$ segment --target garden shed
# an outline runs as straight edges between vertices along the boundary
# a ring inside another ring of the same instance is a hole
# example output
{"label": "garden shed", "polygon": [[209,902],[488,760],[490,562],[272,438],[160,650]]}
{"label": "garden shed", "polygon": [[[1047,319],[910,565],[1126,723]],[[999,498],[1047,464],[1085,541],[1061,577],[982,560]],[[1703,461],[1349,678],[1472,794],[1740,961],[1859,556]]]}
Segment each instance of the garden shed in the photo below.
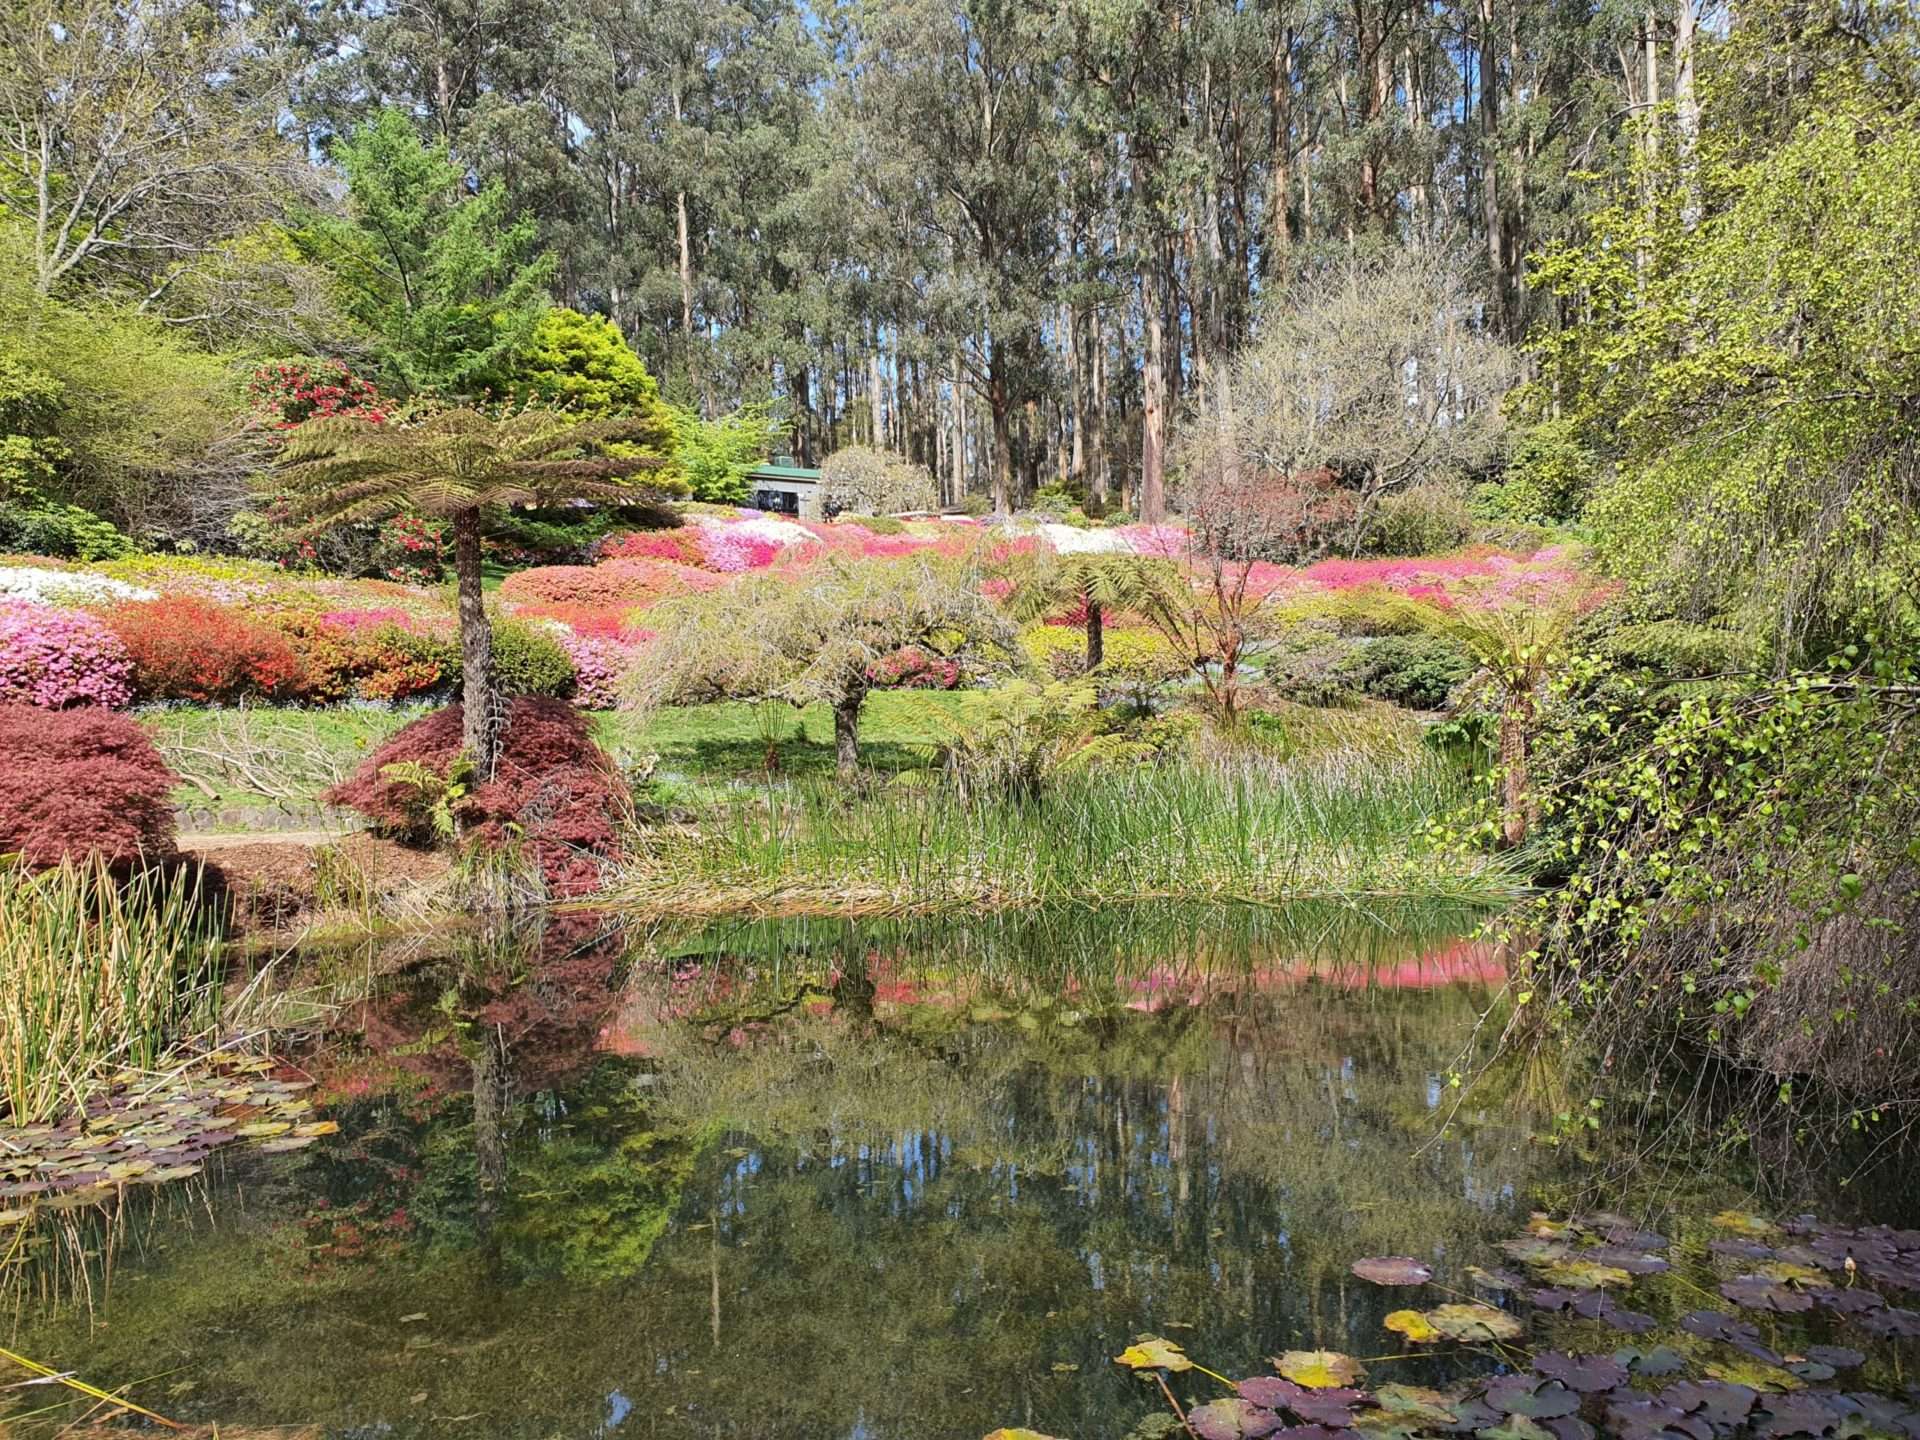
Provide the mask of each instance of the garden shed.
{"label": "garden shed", "polygon": [[782,456],[756,467],[747,476],[749,504],[759,510],[813,520],[824,518],[820,498],[820,470],[796,465],[791,457]]}

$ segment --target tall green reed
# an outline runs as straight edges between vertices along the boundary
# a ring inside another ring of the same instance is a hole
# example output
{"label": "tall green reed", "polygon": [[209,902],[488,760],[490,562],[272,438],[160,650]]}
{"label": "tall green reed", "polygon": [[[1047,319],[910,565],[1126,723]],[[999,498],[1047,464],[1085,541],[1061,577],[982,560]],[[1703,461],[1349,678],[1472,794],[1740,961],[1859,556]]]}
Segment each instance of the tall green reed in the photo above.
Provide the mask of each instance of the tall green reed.
{"label": "tall green reed", "polygon": [[213,1025],[218,1017],[221,943],[216,923],[198,901],[198,873],[183,867],[167,872],[147,870],[122,878],[98,860],[68,862],[38,873],[15,866],[0,866],[0,1086],[0,1113],[16,1124],[44,1122],[79,1104],[116,1068],[154,1069],[176,1042]]}
{"label": "tall green reed", "polygon": [[1461,803],[1466,783],[1444,759],[1421,754],[1378,760],[1345,754],[1304,763],[1247,757],[1093,769],[1059,776],[1039,798],[969,794],[925,778],[860,794],[818,777],[791,781],[719,806],[697,830],[650,834],[638,864],[613,888],[612,899],[718,908],[752,897],[873,909],[1181,899],[1271,901],[1306,898],[1427,897],[1491,903],[1518,893],[1520,879],[1496,860],[1428,850],[1417,840],[1429,818]]}

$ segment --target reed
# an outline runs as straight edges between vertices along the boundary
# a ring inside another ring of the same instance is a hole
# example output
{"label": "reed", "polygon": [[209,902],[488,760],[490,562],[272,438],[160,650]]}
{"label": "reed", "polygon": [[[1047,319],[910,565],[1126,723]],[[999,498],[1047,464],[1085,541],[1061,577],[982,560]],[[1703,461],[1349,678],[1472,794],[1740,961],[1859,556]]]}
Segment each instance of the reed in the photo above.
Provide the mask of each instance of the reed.
{"label": "reed", "polygon": [[1308,763],[1246,757],[1076,771],[1056,777],[1041,798],[968,793],[936,781],[901,782],[864,794],[815,777],[798,779],[717,805],[700,826],[645,834],[637,861],[610,887],[614,903],[694,913],[771,911],[882,914],[1064,903],[1353,901],[1415,899],[1492,905],[1521,893],[1522,879],[1499,859],[1430,851],[1417,840],[1429,819],[1461,802],[1466,781],[1445,760],[1420,753],[1379,760],[1346,754]]}
{"label": "reed", "polygon": [[155,1070],[179,1039],[208,1029],[218,1017],[221,942],[217,928],[197,901],[198,874],[186,868],[142,871],[123,879],[100,861],[71,861],[40,873],[0,865],[0,1068],[0,1111],[15,1124],[41,1123],[78,1106],[115,1070]]}

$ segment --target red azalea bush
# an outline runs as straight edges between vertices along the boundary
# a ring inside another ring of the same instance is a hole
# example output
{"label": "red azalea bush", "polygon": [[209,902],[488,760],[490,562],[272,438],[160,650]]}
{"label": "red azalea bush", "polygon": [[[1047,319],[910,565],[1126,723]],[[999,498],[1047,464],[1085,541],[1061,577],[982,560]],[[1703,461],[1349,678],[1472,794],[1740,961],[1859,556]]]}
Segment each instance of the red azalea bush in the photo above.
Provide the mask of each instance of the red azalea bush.
{"label": "red azalea bush", "polygon": [[[619,822],[628,801],[615,763],[593,741],[583,716],[560,700],[522,696],[511,701],[494,779],[477,786],[454,805],[455,818],[465,835],[496,847],[508,841],[510,824],[532,848],[551,891],[560,896],[585,894],[598,887],[602,863],[619,854]],[[353,776],[321,797],[328,803],[352,808],[389,832],[416,841],[423,839],[412,788],[381,773],[385,766],[418,761],[444,776],[462,749],[463,708],[456,704],[404,726],[364,762]]]}
{"label": "red azalea bush", "polygon": [[697,567],[706,564],[697,526],[684,526],[669,530],[617,532],[606,537],[596,547],[596,555],[601,559],[654,559]]}
{"label": "red azalea bush", "polygon": [[651,604],[670,596],[708,589],[724,583],[724,577],[670,562],[644,559],[619,559],[592,566],[544,566],[518,572],[503,580],[499,595],[510,602],[560,602],[605,608],[618,607],[633,608]]}
{"label": "red azalea bush", "polygon": [[630,645],[650,637],[650,632],[638,624],[634,609],[624,606],[604,607],[568,602],[536,602],[518,605],[513,612],[516,618],[553,620],[565,625],[580,638]]}
{"label": "red azalea bush", "polygon": [[170,794],[177,780],[147,736],[133,720],[95,707],[57,711],[12,703],[0,706],[0,852],[21,854],[29,865],[42,867],[94,852],[114,863],[166,857],[174,852],[175,822]]}
{"label": "red azalea bush", "polygon": [[173,699],[216,704],[244,698],[275,699],[298,698],[304,682],[304,668],[288,637],[272,626],[197,596],[175,595],[116,607],[106,618],[133,660],[135,692],[143,699]]}
{"label": "red azalea bush", "polygon": [[245,391],[254,408],[278,428],[290,429],[310,419],[331,416],[355,416],[379,423],[387,418],[374,384],[354,374],[338,360],[293,360],[263,365],[248,380]]}

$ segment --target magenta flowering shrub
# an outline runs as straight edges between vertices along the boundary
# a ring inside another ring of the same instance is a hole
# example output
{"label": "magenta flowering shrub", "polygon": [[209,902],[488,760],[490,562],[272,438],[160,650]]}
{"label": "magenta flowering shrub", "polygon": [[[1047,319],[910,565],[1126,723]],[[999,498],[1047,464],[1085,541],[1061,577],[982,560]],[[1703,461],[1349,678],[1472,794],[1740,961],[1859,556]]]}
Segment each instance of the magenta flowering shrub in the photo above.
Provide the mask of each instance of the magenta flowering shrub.
{"label": "magenta flowering shrub", "polygon": [[1307,581],[1324,589],[1341,591],[1374,586],[1443,605],[1461,603],[1481,607],[1555,604],[1576,596],[1584,603],[1596,603],[1607,593],[1559,547],[1549,547],[1530,556],[1517,556],[1486,549],[1472,549],[1445,556],[1360,560],[1330,559],[1319,562],[1302,572]]}
{"label": "magenta flowering shrub", "polygon": [[337,360],[293,360],[263,365],[247,380],[246,393],[255,410],[277,428],[290,429],[310,419],[335,416],[353,416],[381,424],[387,417],[376,387]]}
{"label": "magenta flowering shrub", "polygon": [[868,682],[876,688],[899,688],[951,690],[959,685],[962,672],[958,661],[909,645],[889,654],[867,667]]}
{"label": "magenta flowering shrub", "polygon": [[737,573],[769,567],[784,548],[776,542],[752,534],[742,525],[702,527],[701,545],[706,564],[710,569],[723,574]]}
{"label": "magenta flowering shrub", "polygon": [[620,684],[633,653],[628,647],[612,641],[582,636],[563,626],[555,626],[555,636],[573,664],[575,675],[573,702],[577,708],[591,710],[610,710],[618,705]]}
{"label": "magenta flowering shrub", "polygon": [[31,603],[0,601],[0,704],[29,704],[48,710],[88,704],[114,708],[125,706],[132,698],[133,661],[126,647],[110,628],[91,614]]}
{"label": "magenta flowering shrub", "polygon": [[1182,527],[1163,524],[1133,524],[1119,527],[1115,531],[1135,554],[1156,558],[1173,559],[1185,555],[1189,549],[1190,539],[1189,532]]}

